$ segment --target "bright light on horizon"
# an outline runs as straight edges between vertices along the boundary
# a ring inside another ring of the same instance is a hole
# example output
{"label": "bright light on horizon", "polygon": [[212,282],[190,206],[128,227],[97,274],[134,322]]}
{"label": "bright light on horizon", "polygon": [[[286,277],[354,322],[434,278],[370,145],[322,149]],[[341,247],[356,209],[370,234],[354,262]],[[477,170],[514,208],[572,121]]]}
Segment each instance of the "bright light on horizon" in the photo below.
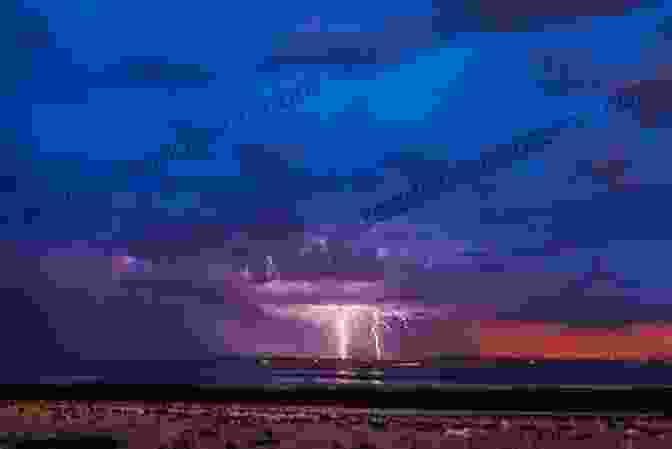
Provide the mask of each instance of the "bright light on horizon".
{"label": "bright light on horizon", "polygon": [[371,319],[370,332],[375,347],[376,359],[383,359],[384,351],[381,329],[391,329],[389,321],[395,319],[399,321],[403,327],[407,327],[407,323],[411,312],[386,305],[354,304],[305,304],[280,306],[279,305],[261,305],[264,310],[275,315],[290,316],[296,318],[314,322],[320,325],[326,325],[334,328],[337,340],[338,355],[341,360],[351,358],[350,349],[355,335],[352,331],[356,324]]}

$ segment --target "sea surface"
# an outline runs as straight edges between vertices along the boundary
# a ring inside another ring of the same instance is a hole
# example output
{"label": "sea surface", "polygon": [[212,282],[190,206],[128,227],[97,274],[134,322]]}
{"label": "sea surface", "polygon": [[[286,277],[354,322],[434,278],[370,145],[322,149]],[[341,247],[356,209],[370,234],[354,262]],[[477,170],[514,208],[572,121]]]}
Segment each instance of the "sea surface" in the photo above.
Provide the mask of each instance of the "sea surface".
{"label": "sea surface", "polygon": [[521,363],[517,366],[490,366],[484,367],[464,366],[454,363],[449,367],[414,367],[355,370],[317,369],[273,369],[262,365],[252,358],[200,361],[85,361],[48,367],[35,367],[31,371],[6,369],[0,376],[1,383],[28,383],[59,384],[100,382],[104,383],[201,384],[229,386],[281,385],[285,384],[346,384],[401,385],[443,384],[460,385],[668,385],[672,376],[672,365],[616,361],[556,361]]}

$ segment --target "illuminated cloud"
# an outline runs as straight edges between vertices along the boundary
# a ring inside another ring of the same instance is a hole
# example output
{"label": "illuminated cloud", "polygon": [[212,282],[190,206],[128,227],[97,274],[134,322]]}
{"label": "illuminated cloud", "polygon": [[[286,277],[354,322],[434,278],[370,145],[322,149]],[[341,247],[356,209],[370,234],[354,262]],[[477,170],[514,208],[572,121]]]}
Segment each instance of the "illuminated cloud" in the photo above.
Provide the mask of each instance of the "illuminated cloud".
{"label": "illuminated cloud", "polygon": [[349,299],[370,300],[384,296],[385,292],[384,284],[382,281],[376,282],[371,282],[325,279],[314,281],[302,280],[304,281],[286,281],[279,279],[275,279],[268,282],[254,285],[253,288],[257,293],[264,293],[274,296],[295,297],[299,296],[319,298],[336,298]]}

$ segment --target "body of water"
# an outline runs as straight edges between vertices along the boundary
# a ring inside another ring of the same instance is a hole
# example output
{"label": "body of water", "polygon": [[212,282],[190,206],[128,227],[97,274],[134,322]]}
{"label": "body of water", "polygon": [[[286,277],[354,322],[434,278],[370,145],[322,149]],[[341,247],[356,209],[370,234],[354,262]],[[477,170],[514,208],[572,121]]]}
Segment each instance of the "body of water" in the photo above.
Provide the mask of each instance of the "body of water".
{"label": "body of water", "polygon": [[668,384],[672,378],[672,365],[658,365],[616,361],[553,361],[532,363],[515,366],[461,367],[453,362],[450,367],[426,368],[394,368],[354,370],[308,369],[274,369],[262,366],[253,359],[229,359],[209,361],[123,361],[85,362],[32,372],[7,371],[1,374],[3,383],[89,383],[93,382],[116,383],[185,384],[246,385],[301,384],[375,384],[404,385],[420,384],[509,385],[658,385]]}

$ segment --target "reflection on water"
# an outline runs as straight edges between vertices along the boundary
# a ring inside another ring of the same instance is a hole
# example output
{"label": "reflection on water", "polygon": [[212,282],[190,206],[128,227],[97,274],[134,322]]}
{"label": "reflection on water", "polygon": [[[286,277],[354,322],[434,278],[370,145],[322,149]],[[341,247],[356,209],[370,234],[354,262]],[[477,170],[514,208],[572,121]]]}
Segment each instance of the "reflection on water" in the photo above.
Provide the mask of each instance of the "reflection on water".
{"label": "reflection on water", "polygon": [[92,383],[97,382],[102,380],[102,378],[98,376],[43,376],[39,378],[39,383],[44,384],[61,384],[84,383]]}
{"label": "reflection on water", "polygon": [[391,385],[446,384],[480,384],[515,385],[526,384],[579,385],[668,385],[672,376],[672,366],[662,364],[638,364],[633,362],[613,361],[594,362],[584,361],[569,362],[557,361],[517,364],[493,364],[480,367],[469,364],[448,364],[442,367],[417,368],[407,367],[382,368],[312,369],[271,369],[259,365],[256,360],[235,360],[199,361],[190,362],[174,361],[87,362],[76,365],[55,366],[42,369],[8,371],[5,366],[0,376],[1,383],[82,384],[104,383],[119,384],[202,384],[228,386],[280,384],[381,384]]}
{"label": "reflection on water", "polygon": [[272,377],[274,383],[309,383],[332,384],[370,384],[374,385],[383,383],[380,379],[383,375],[383,371],[377,370],[293,370],[290,371],[285,370],[275,373]]}
{"label": "reflection on water", "polygon": [[364,369],[360,370],[340,370],[336,371],[336,375],[340,376],[351,377],[379,377],[384,375],[383,370],[369,369]]}
{"label": "reflection on water", "polygon": [[398,379],[368,379],[350,378],[328,377],[304,377],[278,376],[272,378],[272,384],[301,384],[310,383],[321,384],[344,385],[350,384],[365,385],[432,385],[441,384],[435,379],[414,379],[410,378]]}
{"label": "reflection on water", "polygon": [[382,385],[383,383],[382,381],[373,379],[373,380],[360,379],[334,378],[316,378],[312,379],[312,383],[341,384],[363,384],[378,385]]}
{"label": "reflection on water", "polygon": [[282,376],[272,377],[272,382],[273,384],[282,383],[302,383],[306,382],[309,378],[303,377]]}
{"label": "reflection on water", "polygon": [[330,384],[360,384],[381,385],[384,383],[380,380],[372,379],[358,379],[354,378],[350,379],[346,378],[328,377],[302,377],[278,376],[272,379],[273,384],[299,384],[307,383]]}
{"label": "reflection on water", "polygon": [[365,384],[372,385],[393,384],[413,384],[436,383],[437,379],[426,379],[412,377],[396,378],[385,377],[383,370],[371,369],[364,369],[360,370],[287,370],[277,371],[272,375],[272,383],[308,383],[331,384]]}

